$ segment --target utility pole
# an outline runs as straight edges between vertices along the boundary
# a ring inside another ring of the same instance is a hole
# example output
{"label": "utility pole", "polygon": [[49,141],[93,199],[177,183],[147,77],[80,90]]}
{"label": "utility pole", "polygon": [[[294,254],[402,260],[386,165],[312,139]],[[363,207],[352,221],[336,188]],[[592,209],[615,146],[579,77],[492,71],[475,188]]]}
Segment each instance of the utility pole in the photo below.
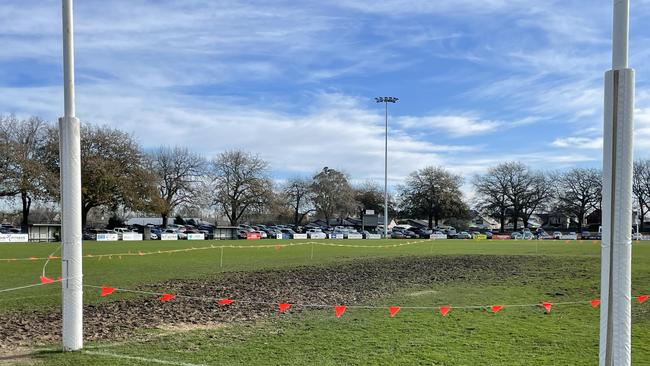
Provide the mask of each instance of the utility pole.
{"label": "utility pole", "polygon": [[634,70],[628,67],[629,0],[613,0],[612,69],[605,74],[604,132],[602,226],[600,337],[599,366],[631,366],[631,248],[632,202],[633,140],[634,81]]}
{"label": "utility pole", "polygon": [[62,244],[62,280],[63,314],[62,321],[63,351],[73,351],[80,350],[83,346],[83,297],[82,262],[81,207],[80,122],[75,116],[74,65],[73,20],[73,0],[62,0],[63,49],[64,79],[64,116],[59,119],[60,147],[60,166],[62,226],[61,240]]}
{"label": "utility pole", "polygon": [[385,103],[385,161],[384,202],[384,239],[388,238],[387,234],[388,216],[388,208],[387,185],[387,155],[388,133],[388,103],[396,103],[400,99],[395,97],[377,97],[375,99],[377,103]]}

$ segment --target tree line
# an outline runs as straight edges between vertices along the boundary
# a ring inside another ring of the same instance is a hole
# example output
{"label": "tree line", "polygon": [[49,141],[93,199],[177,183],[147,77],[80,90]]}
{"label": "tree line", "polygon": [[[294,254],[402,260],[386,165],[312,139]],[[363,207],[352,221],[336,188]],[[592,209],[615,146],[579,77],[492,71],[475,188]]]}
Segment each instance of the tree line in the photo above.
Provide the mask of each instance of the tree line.
{"label": "tree line", "polygon": [[[245,221],[293,223],[298,226],[314,216],[330,222],[334,219],[360,215],[365,210],[385,211],[383,189],[377,183],[368,181],[353,185],[347,173],[327,167],[310,176],[295,176],[276,184],[270,174],[270,164],[259,156],[242,150],[225,151],[207,159],[183,147],[161,147],[146,152],[131,135],[112,127],[83,124],[81,130],[82,183],[82,215],[84,227],[91,209],[101,209],[116,213],[118,209],[160,215],[165,227],[170,217],[180,210],[214,209],[231,226]],[[515,229],[529,226],[531,217],[536,214],[551,213],[573,219],[581,230],[586,217],[601,209],[601,170],[593,168],[578,168],[554,172],[535,170],[519,162],[505,162],[489,168],[487,172],[466,178],[441,167],[426,167],[410,173],[389,198],[389,216],[426,219],[430,228],[437,227],[444,220],[446,225],[459,226],[475,213],[495,219],[503,232],[508,222]],[[58,129],[36,117],[21,120],[12,115],[1,115],[0,124],[0,198],[18,199],[21,206],[21,227],[26,231],[33,202],[57,202],[59,198],[59,144]],[[635,161],[633,188],[635,205],[643,218],[650,209],[650,160]],[[462,187],[471,187],[473,194],[469,199],[463,195]]]}

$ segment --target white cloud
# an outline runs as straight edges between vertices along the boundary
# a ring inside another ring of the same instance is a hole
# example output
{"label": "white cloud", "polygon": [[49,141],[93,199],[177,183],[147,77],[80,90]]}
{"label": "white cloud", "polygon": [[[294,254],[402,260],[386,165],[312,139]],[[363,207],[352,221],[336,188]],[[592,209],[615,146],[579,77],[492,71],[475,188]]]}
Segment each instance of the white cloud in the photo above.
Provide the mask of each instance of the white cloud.
{"label": "white cloud", "polygon": [[566,137],[564,138],[557,138],[552,142],[552,146],[563,148],[582,149],[603,149],[603,141],[602,137],[596,137],[592,138],[588,137]]}
{"label": "white cloud", "polygon": [[404,128],[418,129],[421,130],[426,129],[433,134],[442,131],[451,136],[456,137],[460,137],[483,134],[491,132],[500,127],[502,123],[497,121],[483,120],[471,115],[441,115],[439,116],[433,116],[415,117],[407,116],[398,118],[398,123]]}

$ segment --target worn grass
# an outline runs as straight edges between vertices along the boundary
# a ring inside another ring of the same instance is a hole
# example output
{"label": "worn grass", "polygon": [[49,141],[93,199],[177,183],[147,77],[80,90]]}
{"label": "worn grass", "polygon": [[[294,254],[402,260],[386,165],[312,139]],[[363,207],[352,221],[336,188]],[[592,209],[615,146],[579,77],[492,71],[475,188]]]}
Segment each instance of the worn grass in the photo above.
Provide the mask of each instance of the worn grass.
{"label": "worn grass", "polygon": [[[85,282],[125,287],[179,278],[200,278],[205,275],[234,270],[250,270],[298,265],[320,265],[363,257],[378,257],[402,255],[444,255],[467,254],[503,255],[551,255],[558,264],[552,268],[528,268],[537,274],[525,279],[472,282],[457,281],[429,287],[407,288],[376,301],[374,305],[431,306],[430,310],[403,310],[394,318],[389,318],[387,309],[350,309],[340,320],[335,317],[332,309],[306,311],[265,320],[253,325],[232,324],[213,329],[177,332],[156,337],[151,340],[113,345],[106,343],[89,344],[88,350],[103,354],[45,352],[37,353],[30,362],[52,365],[110,365],[121,364],[144,365],[154,363],[133,358],[156,359],[179,364],[258,365],[278,364],[353,365],[592,365],[598,362],[598,311],[587,305],[556,306],[549,315],[535,307],[507,308],[496,314],[481,310],[454,310],[444,318],[433,309],[438,304],[469,305],[580,301],[598,297],[600,246],[591,242],[481,242],[452,240],[431,242],[389,249],[365,248],[314,247],[314,258],[310,260],[311,246],[276,249],[225,249],[223,269],[219,266],[220,253],[219,249],[108,260],[85,260]],[[46,286],[7,294],[0,299],[0,311],[17,311],[21,309],[58,310],[59,288]],[[650,303],[633,305],[633,358],[636,365],[650,364]],[[144,242],[140,243],[85,243],[84,253],[102,253],[202,246],[207,242]],[[38,281],[42,262],[0,263],[0,289]],[[633,294],[650,292],[650,242],[633,245]],[[0,258],[48,255],[56,247],[50,244],[0,245]],[[116,301],[124,294],[101,300],[96,292],[86,291],[86,302]],[[384,245],[384,241],[347,241],[336,241],[345,244]],[[53,262],[47,275],[56,276],[60,262]],[[251,245],[275,241],[246,242]]]}

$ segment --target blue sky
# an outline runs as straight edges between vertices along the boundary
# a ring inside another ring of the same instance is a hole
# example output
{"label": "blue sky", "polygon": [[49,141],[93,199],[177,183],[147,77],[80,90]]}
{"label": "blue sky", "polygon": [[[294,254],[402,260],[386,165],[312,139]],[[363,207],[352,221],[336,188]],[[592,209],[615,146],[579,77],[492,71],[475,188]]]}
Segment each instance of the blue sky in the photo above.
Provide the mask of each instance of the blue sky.
{"label": "blue sky", "polygon": [[[501,161],[518,160],[539,169],[601,165],[603,73],[610,68],[611,1],[399,0],[277,1],[98,1],[88,0],[75,3],[77,88],[77,115],[85,122],[111,125],[132,133],[146,148],[163,145],[185,145],[209,158],[225,149],[242,148],[259,154],[270,162],[275,178],[311,174],[325,166],[346,170],[355,180],[383,178],[383,106],[374,103],[374,96],[398,96],[401,102],[390,106],[389,178],[394,185],[415,168],[439,164],[469,177]],[[38,115],[52,121],[62,114],[60,0],[3,0],[0,9],[0,113]],[[632,0],[630,65],[637,70],[636,157],[650,157],[650,27],[644,26],[650,17],[650,0]]]}

